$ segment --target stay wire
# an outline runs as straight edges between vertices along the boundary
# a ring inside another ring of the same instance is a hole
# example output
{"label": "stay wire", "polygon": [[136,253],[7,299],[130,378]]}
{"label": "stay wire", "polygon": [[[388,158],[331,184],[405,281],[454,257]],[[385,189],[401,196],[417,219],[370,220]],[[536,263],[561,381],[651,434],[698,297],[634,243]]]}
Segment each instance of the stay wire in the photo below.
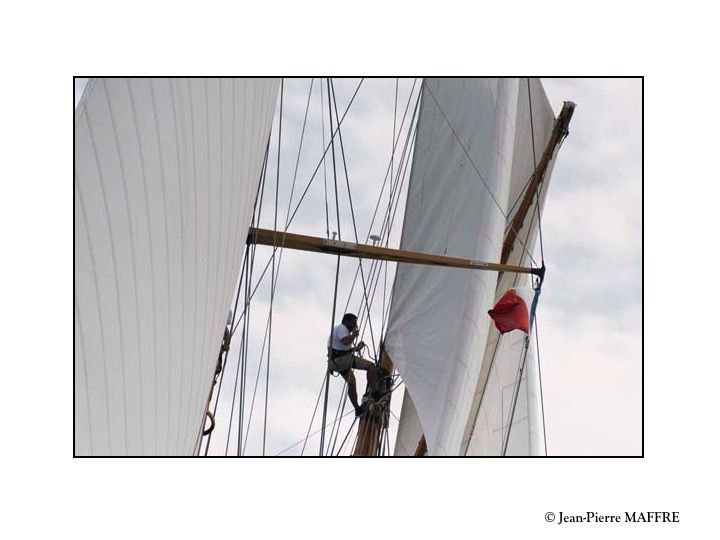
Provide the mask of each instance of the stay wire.
{"label": "stay wire", "polygon": [[[325,207],[326,229],[326,238],[330,238],[329,225],[329,212],[327,186],[327,173],[325,160],[323,158],[323,173],[324,187]],[[323,149],[325,146],[325,133],[324,110],[324,101],[322,80],[319,85],[320,88],[320,104],[321,126],[322,139]]]}
{"label": "stay wire", "polygon": [[308,428],[300,455],[304,455],[304,452],[312,426],[316,414],[320,399],[323,394],[323,388],[325,384],[325,376],[323,376],[317,398],[316,402],[310,422]]}
{"label": "stay wire", "polygon": [[[508,424],[508,428],[503,442],[502,455],[506,455],[508,447],[518,399],[530,343],[529,333],[525,338],[524,350],[520,364],[512,399],[512,404]],[[535,292],[530,311],[530,319],[529,332],[532,332],[535,325],[535,316],[541,288],[539,285]]]}
{"label": "stay wire", "polygon": [[358,417],[355,417],[349,429],[340,446],[336,455],[338,456],[340,455],[345,444],[348,439],[349,436],[352,432],[354,427],[358,420]]}
{"label": "stay wire", "polygon": [[[272,259],[271,290],[268,325],[268,341],[265,388],[265,402],[263,424],[263,431],[262,454],[264,457],[266,448],[267,424],[271,355],[273,307],[276,285],[275,260],[275,251],[273,251]],[[282,132],[284,89],[284,79],[281,79],[279,116],[276,181],[273,230],[275,231],[273,239],[273,244],[277,244],[277,223],[279,192],[282,139]]]}
{"label": "stay wire", "polygon": [[[340,263],[340,255],[338,255],[337,260],[333,299],[333,303],[329,336],[330,336],[330,345],[328,348],[328,354],[331,354],[332,340],[335,324]],[[327,408],[329,393],[329,378],[330,372],[329,365],[326,369],[325,400],[324,398],[322,429],[319,448],[319,455],[323,456],[325,433],[325,423],[327,415]],[[340,239],[339,197],[338,199],[337,177],[335,162],[334,137],[331,140],[333,170],[335,194],[337,223],[338,229],[338,236]],[[330,112],[329,125],[331,132],[333,129],[332,116],[330,100],[330,83],[328,77],[327,81],[328,99],[328,109]]]}
{"label": "stay wire", "polygon": [[[347,400],[347,381],[345,381],[338,401],[338,405],[336,409],[336,413],[331,430],[326,450],[326,454],[333,455],[335,444],[340,428],[340,424],[338,420],[342,421],[342,415],[344,411]],[[333,442],[333,434],[335,437],[335,442]],[[332,443],[332,450],[331,447],[331,441]]]}
{"label": "stay wire", "polygon": [[290,219],[286,225],[286,229],[293,220],[317,173],[325,158],[326,153],[334,143],[334,139],[352,104],[364,80],[364,77],[358,85],[349,102],[342,116],[339,121],[336,129],[331,136],[330,142],[326,147],[317,166],[303,192],[292,214]]}
{"label": "stay wire", "polygon": [[[306,439],[300,439],[300,440],[289,446],[285,448],[278,453],[273,455],[279,456],[291,449],[303,443]],[[309,438],[313,437],[318,434],[324,429],[328,427],[330,424],[328,421],[328,423],[314,431],[315,432],[310,433]],[[343,416],[346,416],[354,412],[354,411],[350,410]]]}
{"label": "stay wire", "polygon": [[535,326],[536,348],[538,372],[540,393],[541,412],[543,427],[543,436],[545,456],[548,456],[546,431],[546,425],[544,407],[543,386],[542,382],[541,367],[540,357],[539,334],[537,318],[537,312],[535,318]]}
{"label": "stay wire", "polygon": [[[381,316],[381,340],[385,334],[385,319],[386,305],[387,283],[387,264],[386,260],[383,264],[384,273],[383,292]],[[399,78],[396,78],[394,107],[393,122],[393,142],[395,138],[397,114]],[[393,173],[392,169],[394,158],[394,143],[391,150],[391,176]],[[389,233],[388,238],[389,240]]]}

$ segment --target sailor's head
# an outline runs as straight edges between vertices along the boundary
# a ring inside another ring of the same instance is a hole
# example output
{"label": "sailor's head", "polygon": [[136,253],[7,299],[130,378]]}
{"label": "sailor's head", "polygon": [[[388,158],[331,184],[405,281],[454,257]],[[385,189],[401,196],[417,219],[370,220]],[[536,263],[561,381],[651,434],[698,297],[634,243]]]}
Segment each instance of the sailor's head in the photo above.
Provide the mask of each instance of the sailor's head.
{"label": "sailor's head", "polygon": [[342,319],[342,324],[351,331],[356,328],[357,324],[357,315],[350,313],[346,313]]}

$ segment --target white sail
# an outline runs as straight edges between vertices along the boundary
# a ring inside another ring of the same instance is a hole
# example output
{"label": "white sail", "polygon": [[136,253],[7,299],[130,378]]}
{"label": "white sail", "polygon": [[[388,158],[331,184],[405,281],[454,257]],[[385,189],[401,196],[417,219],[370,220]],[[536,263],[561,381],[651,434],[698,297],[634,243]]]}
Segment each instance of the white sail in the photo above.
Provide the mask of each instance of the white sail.
{"label": "white sail", "polygon": [[75,112],[75,447],[76,455],[153,455],[191,454],[204,417],[204,411],[233,290],[238,274],[279,86],[279,79],[122,79],[91,79]]}
{"label": "white sail", "polygon": [[415,406],[409,393],[406,388],[404,394],[400,416],[401,420],[398,427],[395,444],[394,455],[399,456],[410,456],[414,455],[418,447],[418,443],[423,435],[423,429]]}
{"label": "white sail", "polygon": [[[502,248],[505,218],[510,191],[519,84],[517,79],[425,79],[424,88],[401,243],[401,249],[498,262]],[[477,384],[490,322],[485,312],[493,302],[498,278],[494,273],[460,269],[450,269],[398,264],[389,323],[385,344],[388,352],[401,374],[414,403],[431,455],[458,455]]]}
{"label": "white sail", "polygon": [[[514,388],[519,365],[523,354],[524,334],[512,332],[501,337],[495,327],[491,325],[477,388],[463,441],[462,452],[471,455],[502,455],[503,436],[512,422],[511,436],[506,455],[517,453],[528,455],[544,454],[544,439],[538,378],[538,369],[533,337],[513,418],[507,402]],[[506,230],[508,229],[526,185],[550,138],[555,120],[552,108],[538,79],[521,79],[517,112],[517,128],[514,145],[510,208]],[[532,263],[529,253],[533,253],[538,229],[538,208],[534,203],[516,236],[507,263],[528,266]],[[529,277],[505,273],[500,276],[495,296],[496,300],[510,288],[530,285]],[[549,184],[555,156],[552,157],[541,184],[539,209],[541,214]],[[527,436],[528,445],[518,441],[524,432]],[[535,151],[533,155],[533,138]]]}

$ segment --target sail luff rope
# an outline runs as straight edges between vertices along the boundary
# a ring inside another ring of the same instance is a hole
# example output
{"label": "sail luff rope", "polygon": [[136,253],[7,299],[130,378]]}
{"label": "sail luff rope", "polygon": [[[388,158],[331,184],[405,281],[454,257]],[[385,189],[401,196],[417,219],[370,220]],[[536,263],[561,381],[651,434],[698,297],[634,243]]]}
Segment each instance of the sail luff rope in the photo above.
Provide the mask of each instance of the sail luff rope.
{"label": "sail luff rope", "polygon": [[[247,245],[246,250],[245,259],[248,260],[245,277],[245,292],[243,313],[239,319],[237,325],[242,319],[243,323],[243,332],[241,338],[241,343],[238,355],[238,361],[233,389],[233,395],[231,405],[231,411],[228,428],[225,451],[226,456],[228,452],[232,428],[232,421],[242,362],[242,358],[244,354],[248,309],[249,302],[247,297],[248,283],[251,278],[254,261],[254,246]],[[269,136],[262,168],[261,173],[259,193],[256,196],[255,208],[252,220],[259,224],[264,196],[264,190],[267,168],[270,144],[271,133]],[[239,405],[239,414],[240,418],[239,427],[240,431],[242,427],[242,388],[241,391],[241,399]],[[220,390],[219,388],[217,402],[220,398]],[[234,330],[231,330],[230,336],[232,337]]]}
{"label": "sail luff rope", "polygon": [[[429,94],[435,103],[438,110],[445,120],[453,135],[454,135],[478,176],[480,178],[488,193],[498,209],[506,220],[508,217],[487,183],[484,177],[480,172],[472,157],[452,125],[449,119],[440,106],[429,85],[423,83],[423,87],[427,89]],[[537,264],[532,255],[524,244],[521,244],[524,250],[535,264]]]}

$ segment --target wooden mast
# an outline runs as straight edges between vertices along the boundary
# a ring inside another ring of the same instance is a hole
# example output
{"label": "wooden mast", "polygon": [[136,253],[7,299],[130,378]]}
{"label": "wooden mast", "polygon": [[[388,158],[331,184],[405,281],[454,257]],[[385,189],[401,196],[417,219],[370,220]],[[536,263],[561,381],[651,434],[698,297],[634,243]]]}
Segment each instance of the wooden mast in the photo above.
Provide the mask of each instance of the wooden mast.
{"label": "wooden mast", "polygon": [[[391,395],[388,395],[377,402],[371,400],[368,402],[366,411],[359,421],[357,442],[353,454],[355,456],[376,456],[381,455],[381,447],[383,430],[387,428],[389,423]],[[394,370],[394,366],[390,357],[382,346],[381,356],[379,366],[387,372],[391,376]]]}

